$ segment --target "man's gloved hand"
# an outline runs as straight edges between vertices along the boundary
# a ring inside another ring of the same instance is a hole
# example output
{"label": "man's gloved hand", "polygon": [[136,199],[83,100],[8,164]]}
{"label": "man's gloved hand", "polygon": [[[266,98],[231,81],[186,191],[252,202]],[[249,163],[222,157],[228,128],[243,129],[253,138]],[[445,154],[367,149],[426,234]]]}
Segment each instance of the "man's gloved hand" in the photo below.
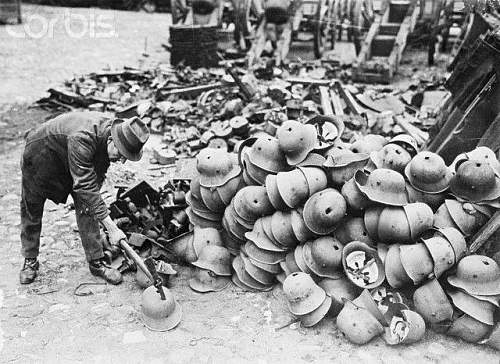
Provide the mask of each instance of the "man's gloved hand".
{"label": "man's gloved hand", "polygon": [[124,232],[118,228],[115,229],[117,230],[108,231],[109,240],[112,245],[119,245],[120,241],[122,240],[126,240],[126,236]]}
{"label": "man's gloved hand", "polygon": [[119,245],[119,244],[122,239],[126,240],[126,236],[124,232],[120,229],[118,227],[115,223],[110,217],[109,214],[106,218],[101,221],[101,222],[106,229],[106,230],[108,234],[109,242],[113,245]]}

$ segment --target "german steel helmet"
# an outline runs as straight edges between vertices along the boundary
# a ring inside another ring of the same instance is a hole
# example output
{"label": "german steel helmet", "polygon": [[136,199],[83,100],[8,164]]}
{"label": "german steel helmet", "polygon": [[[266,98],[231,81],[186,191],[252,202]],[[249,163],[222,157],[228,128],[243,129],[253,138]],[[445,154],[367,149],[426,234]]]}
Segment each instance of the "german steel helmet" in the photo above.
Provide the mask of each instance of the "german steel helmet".
{"label": "german steel helmet", "polygon": [[477,299],[466,293],[462,291],[458,290],[448,290],[447,293],[450,297],[453,303],[453,305],[466,314],[481,322],[492,326],[495,324],[494,315],[496,307],[491,303],[487,301]]}
{"label": "german steel helmet", "polygon": [[236,166],[230,154],[220,149],[206,148],[201,150],[197,157],[197,169],[200,175],[200,185],[206,187],[214,187],[224,185],[228,180],[237,176],[241,172],[241,168],[237,165]]}
{"label": "german steel helmet", "polygon": [[412,240],[416,240],[423,232],[433,227],[434,215],[432,210],[426,203],[416,202],[403,206],[409,225]]}
{"label": "german steel helmet", "polygon": [[247,174],[248,175],[259,184],[262,185],[265,183],[265,179],[268,174],[273,173],[261,168],[254,164],[250,161],[249,156],[247,152],[243,152],[242,159],[243,168]]}
{"label": "german steel helmet", "polygon": [[336,239],[332,237],[320,237],[320,238],[307,242],[303,247],[303,255],[305,262],[311,271],[320,277],[333,278],[337,276],[339,270],[342,270],[342,255],[343,245]]}
{"label": "german steel helmet", "polygon": [[483,323],[477,320],[466,314],[463,315],[454,320],[451,325],[446,334],[450,336],[458,337],[467,342],[477,343],[484,339],[488,335],[491,330],[491,326]]}
{"label": "german steel helmet", "polygon": [[489,164],[494,170],[496,175],[500,177],[500,163],[497,158],[494,151],[487,147],[483,146],[482,147],[478,147],[473,150],[469,152],[459,154],[454,160],[450,166],[451,170],[456,170],[457,166],[464,161],[469,160],[477,160]]}
{"label": "german steel helmet", "polygon": [[406,272],[401,262],[400,249],[400,244],[394,244],[390,245],[385,258],[384,263],[385,274],[387,281],[391,287],[396,288],[400,288],[411,284],[411,279]]}
{"label": "german steel helmet", "polygon": [[447,199],[444,204],[449,215],[456,226],[465,236],[470,236],[477,232],[488,220],[492,216],[488,208],[484,206],[480,206],[470,203],[464,203],[451,199]]}
{"label": "german steel helmet", "polygon": [[292,165],[296,165],[304,160],[311,151],[313,150],[317,143],[317,134],[316,129],[313,125],[305,124],[292,120],[288,120],[279,127],[276,133],[279,143],[280,149],[285,153],[288,164]]}
{"label": "german steel helmet", "polygon": [[288,302],[288,306],[292,314],[297,315],[305,315],[317,309],[324,301],[326,297],[325,291],[314,282],[310,275],[302,272],[294,272],[286,278],[283,284],[283,292]]}
{"label": "german steel helmet", "polygon": [[457,229],[449,227],[445,228],[439,228],[435,230],[434,236],[441,236],[445,238],[449,243],[452,247],[455,255],[455,263],[459,262],[467,253],[467,248],[466,241],[463,234]]}
{"label": "german steel helmet", "polygon": [[231,272],[230,268],[231,264],[231,256],[228,250],[224,247],[213,245],[206,245],[201,251],[199,255],[198,260],[192,263],[196,267],[209,270],[220,276],[231,276]]}
{"label": "german steel helmet", "polygon": [[379,240],[378,231],[378,227],[380,215],[384,208],[384,206],[374,206],[368,208],[365,212],[363,217],[365,226],[368,233],[371,239],[377,241]]}
{"label": "german steel helmet", "polygon": [[424,151],[417,154],[405,168],[405,174],[411,185],[417,190],[428,193],[440,193],[448,189],[452,175],[451,171],[446,165],[442,157],[435,153]]}
{"label": "german steel helmet", "polygon": [[378,255],[377,250],[373,248],[365,243],[357,241],[353,241],[345,246],[342,253],[342,263],[344,271],[349,280],[357,286],[362,288],[371,289],[380,286],[385,279],[385,272],[383,263]]}
{"label": "german steel helmet", "polygon": [[380,323],[367,309],[357,306],[352,302],[346,299],[344,306],[337,317],[337,326],[342,333],[352,342],[359,345],[362,345],[367,343],[384,332],[383,326]]}
{"label": "german steel helmet", "polygon": [[346,201],[349,208],[354,211],[361,211],[369,207],[372,203],[358,188],[353,177],[346,182],[344,184],[341,189],[341,192]]}
{"label": "german steel helmet", "polygon": [[215,292],[220,291],[224,289],[228,286],[230,282],[230,278],[225,276],[217,276],[216,274],[209,270],[198,268],[196,268],[192,276],[189,280],[189,287],[195,291],[202,293],[209,292]]}
{"label": "german steel helmet", "polygon": [[356,297],[352,302],[359,307],[367,309],[381,324],[385,326],[387,325],[387,321],[384,317],[383,313],[382,313],[372,295],[368,289],[364,289],[359,296]]}
{"label": "german steel helmet", "polygon": [[356,153],[366,153],[368,154],[374,151],[377,151],[383,148],[383,146],[387,144],[387,140],[383,136],[374,134],[368,134],[363,137],[352,144],[350,150]]}
{"label": "german steel helmet", "polygon": [[328,313],[331,307],[332,303],[332,298],[327,295],[324,300],[322,304],[316,309],[310,313],[300,316],[300,320],[301,326],[306,327],[311,327],[319,323]]}
{"label": "german steel helmet", "polygon": [[304,221],[309,230],[318,235],[325,235],[331,233],[335,228],[337,223],[339,223],[345,215],[347,210],[347,205],[345,200],[341,194],[336,190],[332,188],[328,188],[324,190],[313,194],[306,202],[304,206],[303,213]]}
{"label": "german steel helmet", "polygon": [[270,214],[274,210],[268,197],[266,188],[262,186],[246,186],[237,192],[233,200],[235,212],[242,218],[249,221],[253,221],[262,216]]}
{"label": "german steel helmet", "polygon": [[289,208],[294,208],[301,204],[305,202],[309,196],[309,189],[307,181],[305,175],[299,169],[295,169],[288,172],[281,172],[277,174],[276,181],[277,187],[280,195],[282,199]]}
{"label": "german steel helmet", "polygon": [[308,186],[309,196],[313,194],[326,188],[327,186],[327,177],[325,173],[321,167],[297,167],[303,174],[306,180]]}
{"label": "german steel helmet", "polygon": [[441,236],[435,236],[427,238],[422,238],[421,240],[426,246],[432,258],[434,265],[433,271],[436,278],[441,277],[443,273],[453,267],[455,263],[455,253],[452,246],[447,239]]}
{"label": "german steel helmet", "polygon": [[275,274],[268,272],[265,270],[260,268],[253,263],[249,257],[242,253],[240,255],[244,265],[245,271],[254,279],[260,283],[266,286],[273,285],[275,282]]}
{"label": "german steel helmet", "polygon": [[299,242],[296,238],[293,230],[291,216],[291,211],[284,212],[280,211],[276,211],[271,218],[271,229],[272,235],[276,242],[282,247],[286,249],[291,249],[295,247]]}
{"label": "german steel helmet", "polygon": [[190,262],[197,260],[199,255],[204,247],[208,245],[213,245],[224,246],[223,242],[222,237],[220,233],[217,229],[211,228],[202,228],[198,226],[194,226],[193,234],[191,244],[188,243],[186,249],[188,254],[190,258],[187,260]]}
{"label": "german steel helmet", "polygon": [[488,164],[481,161],[468,160],[462,163],[457,167],[455,176],[452,179],[450,185],[451,192],[456,196],[471,202],[491,201],[500,197],[500,178],[496,177],[494,169]]}
{"label": "german steel helmet", "polygon": [[277,139],[270,136],[261,136],[255,141],[250,150],[248,156],[250,162],[262,169],[275,173],[289,169],[284,154],[281,150]]}
{"label": "german steel helmet", "polygon": [[244,249],[246,253],[251,259],[262,263],[269,264],[277,264],[282,261],[284,261],[286,256],[286,252],[276,252],[265,250],[258,248],[252,241],[247,241],[245,245],[244,244]]}
{"label": "german steel helmet", "polygon": [[341,244],[345,244],[349,243],[353,241],[360,241],[366,243],[370,245],[374,245],[374,244],[369,235],[362,217],[351,217],[345,219],[343,223],[335,230],[334,235],[340,242]]}
{"label": "german steel helmet", "polygon": [[460,260],[457,266],[456,275],[448,277],[448,282],[453,286],[461,289],[470,294],[481,295],[495,295],[500,294],[500,269],[496,261],[486,256],[478,255],[469,255]]}
{"label": "german steel helmet", "polygon": [[402,245],[400,247],[400,255],[402,266],[415,285],[417,285],[432,275],[434,267],[434,262],[426,246],[422,243],[416,243],[418,244]]}
{"label": "german steel helmet", "polygon": [[[259,282],[250,276],[246,270],[241,253],[233,260],[232,265],[239,282],[243,283],[243,287],[248,287],[252,290],[260,291],[264,291],[268,290],[272,288],[272,284],[270,285],[266,285]],[[233,276],[233,282],[234,280],[234,274]]]}
{"label": "german steel helmet", "polygon": [[208,207],[208,209],[216,213],[220,213],[224,211],[226,205],[220,196],[215,187],[211,188],[200,186],[200,192],[202,199],[203,203]]}
{"label": "german steel helmet", "polygon": [[352,300],[357,297],[360,293],[361,289],[348,280],[346,276],[339,276],[335,278],[325,278],[318,282],[318,285],[325,290],[326,294],[332,298],[332,302],[330,312],[332,316],[337,316],[340,311],[344,305],[344,299],[348,300]]}
{"label": "german steel helmet", "polygon": [[409,152],[412,157],[416,155],[418,152],[418,146],[416,140],[411,136],[407,134],[400,134],[390,139],[388,143],[391,144],[395,144],[403,147],[408,152]]}
{"label": "german steel helmet", "polygon": [[266,178],[265,185],[268,196],[271,203],[276,210],[281,210],[281,211],[289,209],[289,208],[285,203],[282,198],[279,192],[277,185],[277,179],[276,175],[268,175]]}
{"label": "german steel helmet", "polygon": [[363,169],[367,163],[370,155],[363,153],[359,153],[346,152],[333,156],[328,156],[327,159],[323,165],[327,170],[327,175],[332,182],[337,185],[342,185],[354,176],[357,171]]}
{"label": "german steel helmet", "polygon": [[273,242],[265,232],[262,223],[262,219],[258,219],[255,224],[252,231],[245,233],[245,237],[249,240],[253,242],[257,247],[261,249],[270,251],[281,252],[286,251],[286,249],[280,246]]}
{"label": "german steel helmet", "polygon": [[290,217],[291,226],[296,239],[301,243],[303,243],[313,238],[315,234],[310,231],[307,227],[302,216],[302,212],[297,210],[292,210]]}
{"label": "german steel helmet", "polygon": [[412,241],[410,227],[407,216],[403,207],[395,206],[387,206],[382,210],[378,221],[377,234],[380,241],[387,243],[407,243]]}
{"label": "german steel helmet", "polygon": [[451,320],[453,315],[453,308],[444,291],[437,279],[432,279],[415,290],[413,297],[413,301],[417,312],[422,315],[426,322],[433,324],[437,324]]}
{"label": "german steel helmet", "polygon": [[371,201],[394,206],[403,206],[408,203],[408,199],[406,191],[406,185],[403,176],[395,171],[383,168],[374,170],[371,174],[367,175],[361,171],[357,171],[355,175],[355,181],[357,186]]}
{"label": "german steel helmet", "polygon": [[315,115],[305,123],[315,125],[316,129],[317,129],[318,139],[317,143],[315,147],[316,150],[324,150],[329,148],[340,138],[343,133],[345,129],[345,125],[341,117],[319,115]]}
{"label": "german steel helmet", "polygon": [[167,288],[163,286],[159,289],[163,290],[164,300],[155,286],[150,286],[143,291],[141,299],[141,308],[142,320],[145,326],[154,331],[165,331],[173,329],[180,323],[182,315],[182,309],[175,299],[171,291]]}
{"label": "german steel helmet", "polygon": [[242,174],[239,175],[229,180],[222,186],[218,186],[216,190],[220,197],[220,198],[226,206],[230,204],[231,201],[237,192],[245,186],[243,179]]}
{"label": "german steel helmet", "polygon": [[411,154],[404,149],[403,147],[396,144],[387,144],[379,151],[370,153],[370,159],[374,164],[378,168],[385,168],[394,170],[400,173],[403,173],[405,168],[410,162],[412,158]]}

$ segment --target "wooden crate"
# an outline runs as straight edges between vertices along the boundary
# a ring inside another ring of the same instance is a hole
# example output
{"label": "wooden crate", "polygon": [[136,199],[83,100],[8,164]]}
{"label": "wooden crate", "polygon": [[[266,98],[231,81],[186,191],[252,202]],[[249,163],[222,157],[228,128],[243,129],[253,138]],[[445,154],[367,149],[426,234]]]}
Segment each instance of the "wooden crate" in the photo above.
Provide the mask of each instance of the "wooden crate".
{"label": "wooden crate", "polygon": [[0,0],[0,24],[17,24],[22,22],[21,15],[20,0]]}

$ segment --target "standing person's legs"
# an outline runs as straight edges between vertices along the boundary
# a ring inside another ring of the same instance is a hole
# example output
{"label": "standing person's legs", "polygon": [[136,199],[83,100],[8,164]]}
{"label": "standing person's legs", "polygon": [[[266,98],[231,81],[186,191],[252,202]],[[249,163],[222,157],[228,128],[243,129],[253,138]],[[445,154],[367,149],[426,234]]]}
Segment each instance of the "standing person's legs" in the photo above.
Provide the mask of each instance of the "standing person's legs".
{"label": "standing person's legs", "polygon": [[76,219],[83,248],[88,262],[99,259],[104,258],[103,249],[102,235],[101,237],[99,222],[92,216],[86,213],[85,207],[73,193],[72,196],[74,200]]}
{"label": "standing person's legs", "polygon": [[20,207],[21,219],[21,252],[25,259],[23,267],[20,273],[20,282],[23,284],[28,284],[33,282],[36,277],[39,266],[37,259],[39,252],[41,228],[42,228],[42,221],[45,198],[31,194],[24,186],[24,182],[23,182]]}

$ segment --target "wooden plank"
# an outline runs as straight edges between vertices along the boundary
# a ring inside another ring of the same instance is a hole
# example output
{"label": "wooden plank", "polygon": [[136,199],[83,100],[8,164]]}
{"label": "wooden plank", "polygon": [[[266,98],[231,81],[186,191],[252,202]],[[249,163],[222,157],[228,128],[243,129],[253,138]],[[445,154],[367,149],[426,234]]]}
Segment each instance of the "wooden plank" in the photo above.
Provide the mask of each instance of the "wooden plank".
{"label": "wooden plank", "polygon": [[333,90],[330,90],[330,99],[331,97],[334,113],[334,114],[340,116],[344,115],[344,112],[340,97],[339,96],[337,92]]}
{"label": "wooden plank", "polygon": [[288,82],[294,84],[306,84],[311,85],[326,86],[330,85],[331,81],[330,80],[316,79],[301,77],[290,77],[285,80]]}
{"label": "wooden plank", "polygon": [[[500,227],[500,211],[497,211],[489,221],[475,234],[471,240],[470,248],[469,249],[470,253],[474,253],[478,251],[486,244],[488,240]],[[495,243],[498,244],[498,242]]]}
{"label": "wooden plank", "polygon": [[339,94],[350,109],[353,114],[356,115],[361,115],[365,113],[364,109],[357,103],[353,95],[338,82],[336,82],[335,84],[337,91],[338,89]]}
{"label": "wooden plank", "polygon": [[324,115],[328,115],[329,116],[334,115],[331,99],[330,99],[328,87],[324,86],[320,86],[319,88],[321,100],[321,104],[323,112]]}

